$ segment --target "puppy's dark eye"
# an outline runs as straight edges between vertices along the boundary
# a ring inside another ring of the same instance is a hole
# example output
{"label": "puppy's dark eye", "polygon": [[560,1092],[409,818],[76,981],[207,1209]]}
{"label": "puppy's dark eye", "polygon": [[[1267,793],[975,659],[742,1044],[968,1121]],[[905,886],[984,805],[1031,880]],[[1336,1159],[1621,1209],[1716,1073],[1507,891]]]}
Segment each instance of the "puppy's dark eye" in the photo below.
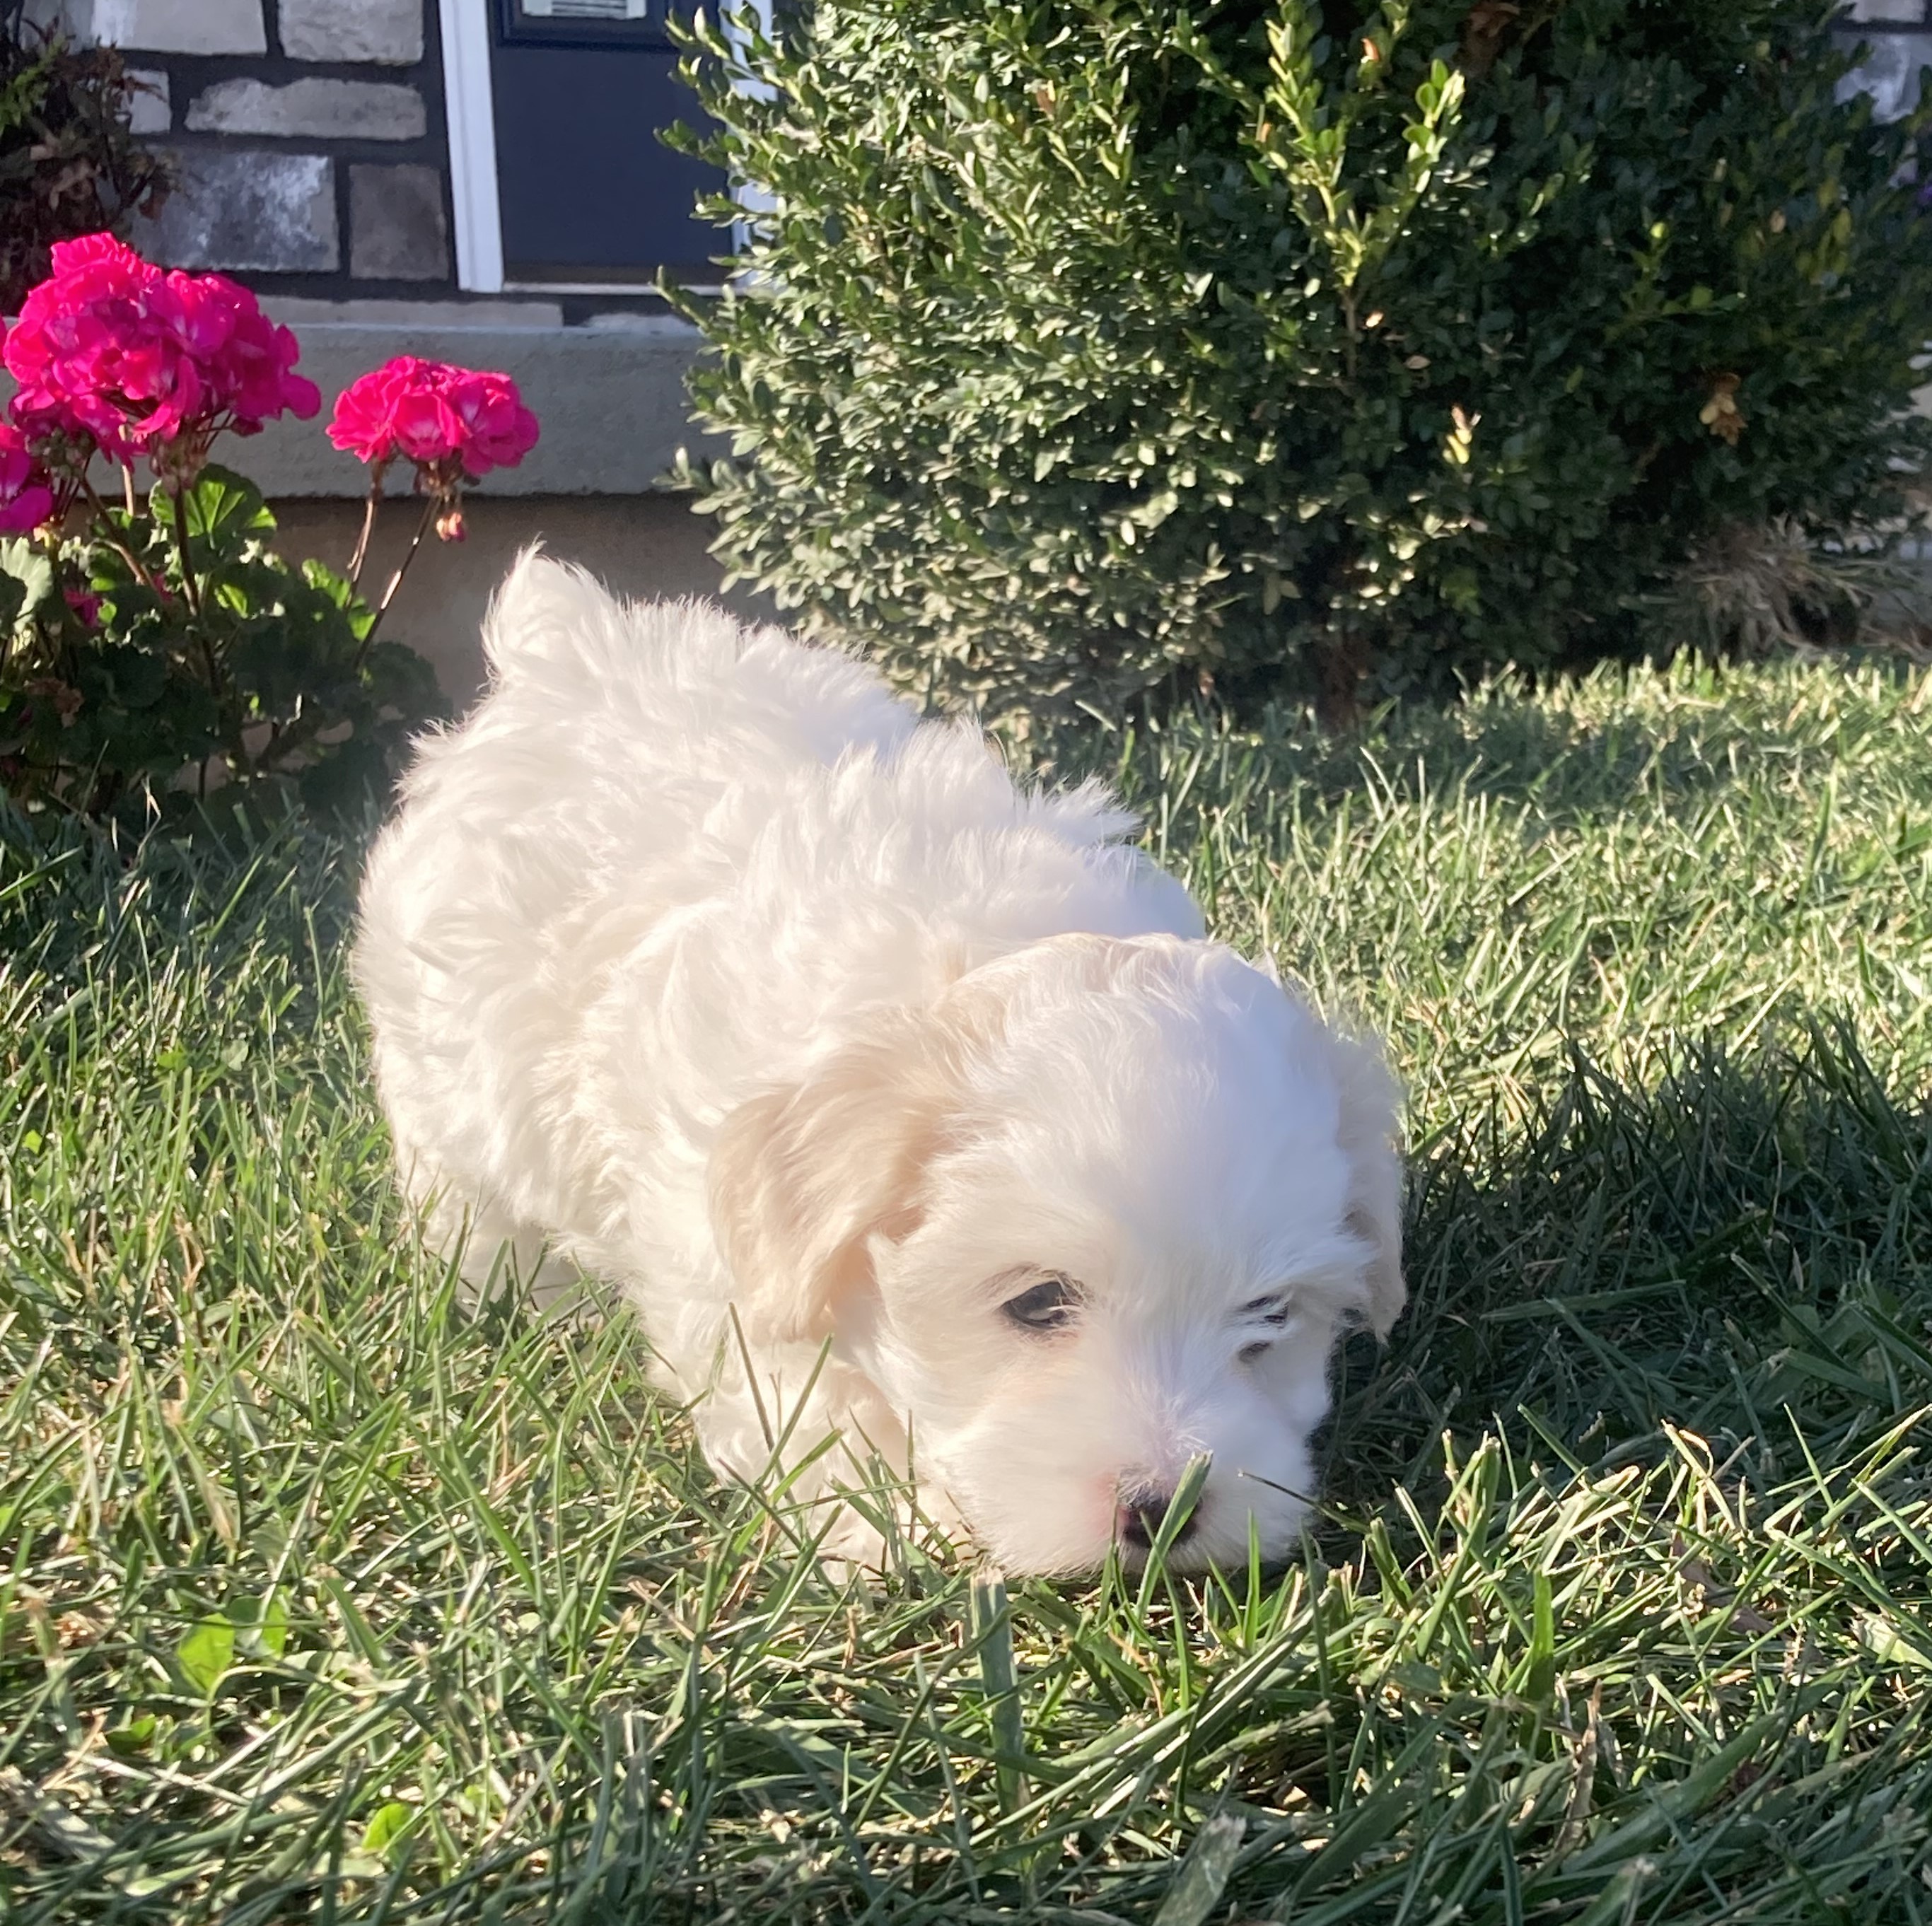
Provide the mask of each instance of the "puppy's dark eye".
{"label": "puppy's dark eye", "polygon": [[1285,1324],[1289,1315],[1289,1306],[1285,1298],[1270,1296],[1251,1300],[1240,1307],[1239,1316],[1244,1322],[1256,1322],[1276,1326]]}
{"label": "puppy's dark eye", "polygon": [[1002,1304],[1002,1313],[1009,1321],[1030,1332],[1047,1333],[1061,1330],[1072,1324],[1078,1310],[1078,1292],[1070,1280],[1055,1275],[1043,1280]]}

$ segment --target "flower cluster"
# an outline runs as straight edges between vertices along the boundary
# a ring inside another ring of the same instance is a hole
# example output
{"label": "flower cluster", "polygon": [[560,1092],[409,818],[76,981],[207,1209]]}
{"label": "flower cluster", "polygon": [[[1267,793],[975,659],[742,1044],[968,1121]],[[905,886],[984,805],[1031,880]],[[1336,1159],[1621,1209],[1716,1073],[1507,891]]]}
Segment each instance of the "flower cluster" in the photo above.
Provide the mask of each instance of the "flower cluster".
{"label": "flower cluster", "polygon": [[125,467],[142,454],[175,478],[191,478],[206,460],[208,442],[223,430],[249,435],[285,412],[306,419],[318,412],[321,395],[314,383],[292,371],[299,352],[292,332],[270,322],[249,291],[220,274],[194,275],[157,268],[109,234],[57,244],[51,277],[30,292],[4,347],[4,361],[20,386],[10,413],[28,441],[39,448],[65,447],[78,460],[96,448]]}
{"label": "flower cluster", "polygon": [[[490,471],[518,464],[538,440],[538,424],[508,375],[399,358],[351,385],[328,432],[370,466],[361,532],[344,574],[275,553],[273,514],[245,476],[210,466],[212,446],[222,434],[253,434],[278,416],[316,416],[321,392],[297,371],[298,342],[233,280],[157,268],[107,233],[56,245],[50,277],[29,292],[12,327],[0,322],[0,358],[17,386],[0,418],[0,537],[32,535],[32,542],[0,542],[0,795],[104,817],[139,805],[144,814],[215,782],[274,780],[320,807],[358,806],[374,774],[394,771],[412,726],[440,708],[429,665],[379,632],[432,526],[446,539],[460,538],[464,489]],[[388,470],[400,460],[413,465],[422,514],[379,598],[362,592]],[[121,470],[106,500],[92,472],[104,457]],[[158,485],[137,500],[134,469],[145,459]]]}
{"label": "flower cluster", "polygon": [[327,433],[336,447],[355,454],[373,469],[372,489],[380,490],[382,472],[398,458],[416,465],[419,491],[432,497],[438,511],[437,530],[445,539],[461,538],[462,524],[458,503],[462,487],[496,468],[516,466],[537,441],[539,426],[510,376],[400,356],[357,379],[339,397]]}
{"label": "flower cluster", "polygon": [[456,460],[468,479],[478,479],[496,467],[516,466],[538,440],[538,427],[511,376],[499,373],[476,370],[400,356],[356,380],[340,395],[328,433],[334,446],[374,466],[401,458],[424,467]]}

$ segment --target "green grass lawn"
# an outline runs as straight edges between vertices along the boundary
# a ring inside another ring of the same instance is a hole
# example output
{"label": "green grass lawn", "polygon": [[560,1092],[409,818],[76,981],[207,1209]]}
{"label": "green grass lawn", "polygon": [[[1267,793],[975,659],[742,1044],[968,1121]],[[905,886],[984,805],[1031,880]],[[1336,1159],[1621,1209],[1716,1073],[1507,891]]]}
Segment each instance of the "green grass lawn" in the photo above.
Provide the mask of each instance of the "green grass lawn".
{"label": "green grass lawn", "polygon": [[1790,664],[1725,676],[1642,676],[1384,724],[1354,743],[1171,733],[1084,743],[1148,811],[1150,844],[1204,896],[1215,925],[1386,1027],[1412,1094],[1411,1310],[1384,1353],[1354,1341],[1327,1448],[1330,1516],[1286,1572],[976,1588],[969,1555],[914,1546],[885,1580],[835,1582],[804,1549],[782,1495],[719,1486],[678,1412],[650,1394],[634,1325],[550,1329],[504,1310],[472,1318],[398,1207],[342,958],[356,854],[313,836],[243,846],[0,848],[0,1916],[22,1922],[328,1920],[1318,1922],[1932,1922],[1932,1489],[1921,1438],[1932,1394],[1932,678]]}

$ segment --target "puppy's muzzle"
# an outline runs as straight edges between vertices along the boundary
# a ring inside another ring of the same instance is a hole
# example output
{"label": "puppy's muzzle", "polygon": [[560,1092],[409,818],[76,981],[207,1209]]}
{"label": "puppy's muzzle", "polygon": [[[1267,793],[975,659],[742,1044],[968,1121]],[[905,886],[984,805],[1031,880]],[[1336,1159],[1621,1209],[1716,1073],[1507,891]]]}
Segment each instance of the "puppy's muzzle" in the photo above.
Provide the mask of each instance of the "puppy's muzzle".
{"label": "puppy's muzzle", "polygon": [[[1141,1485],[1120,1492],[1115,1515],[1115,1533],[1119,1541],[1124,1547],[1144,1552],[1150,1550],[1176,1496],[1174,1488]],[[1187,1516],[1180,1522],[1170,1543],[1173,1547],[1185,1544],[1192,1535],[1201,1516],[1202,1505],[1198,1500]]]}

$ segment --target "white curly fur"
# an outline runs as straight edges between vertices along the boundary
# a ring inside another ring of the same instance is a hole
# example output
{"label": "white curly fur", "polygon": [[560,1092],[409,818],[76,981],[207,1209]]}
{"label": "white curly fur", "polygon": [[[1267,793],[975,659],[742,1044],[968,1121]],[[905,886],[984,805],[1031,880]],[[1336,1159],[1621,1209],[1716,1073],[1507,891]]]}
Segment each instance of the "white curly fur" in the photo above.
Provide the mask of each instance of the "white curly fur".
{"label": "white curly fur", "polygon": [[[916,1472],[922,1504],[1016,1568],[1066,1571],[1096,1563],[1204,1452],[1213,1465],[1179,1563],[1246,1556],[1251,1522],[1271,1553],[1299,1529],[1334,1334],[1352,1313],[1384,1331],[1402,1306],[1394,1090],[1372,1048],[1327,1030],[1303,1001],[1214,942],[1182,888],[1121,842],[1133,822],[1096,783],[1054,794],[1018,789],[972,726],[920,723],[859,662],[691,602],[621,608],[578,571],[526,556],[502,589],[485,629],[492,686],[464,724],[426,741],[364,880],[356,966],[400,1166],[440,1239],[468,1232],[465,1268],[480,1278],[509,1241],[527,1271],[541,1249],[623,1287],[721,1470],[754,1477],[802,1398],[783,1457],[795,1466],[834,1431],[844,1440],[805,1474],[806,1496],[831,1491],[869,1448]],[[1004,1306],[1048,1278],[1068,1280],[1062,1328],[1025,1329]]]}

